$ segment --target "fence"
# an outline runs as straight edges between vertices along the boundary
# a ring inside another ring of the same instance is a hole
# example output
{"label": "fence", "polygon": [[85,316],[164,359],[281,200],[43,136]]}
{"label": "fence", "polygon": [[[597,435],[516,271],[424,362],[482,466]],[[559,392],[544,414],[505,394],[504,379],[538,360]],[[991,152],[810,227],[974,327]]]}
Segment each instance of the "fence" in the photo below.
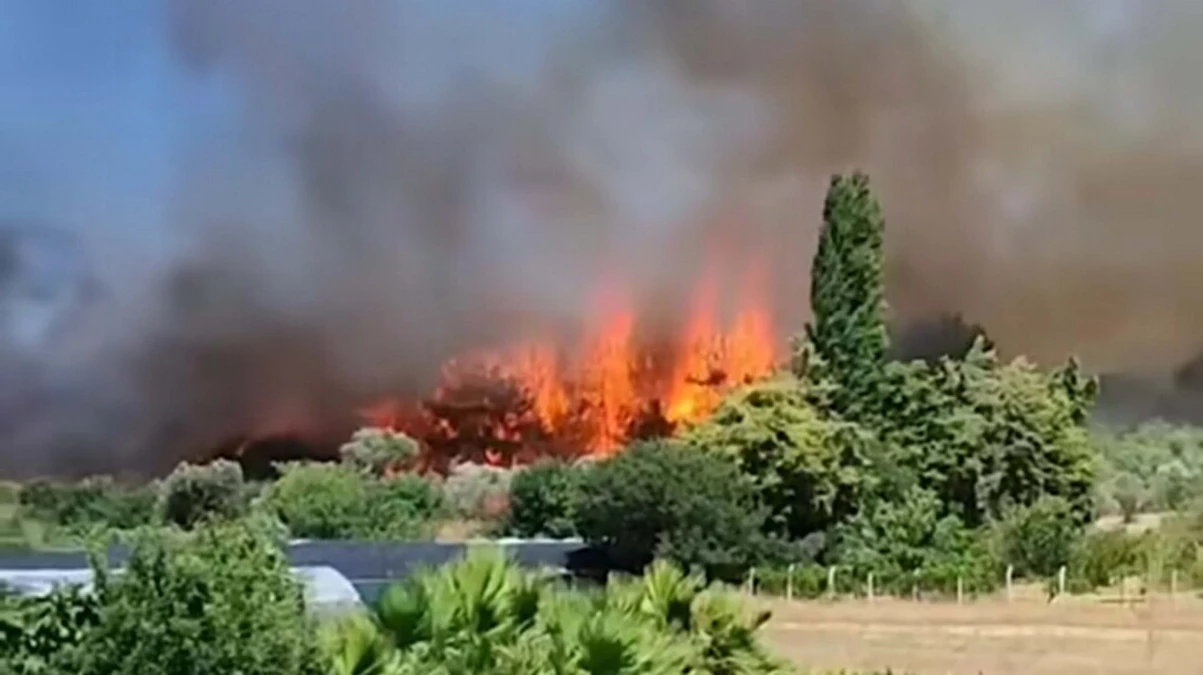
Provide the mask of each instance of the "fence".
{"label": "fence", "polygon": [[[1062,565],[1051,579],[1016,579],[1013,566],[1008,566],[996,583],[983,583],[982,577],[958,575],[925,580],[919,574],[907,575],[911,583],[904,590],[897,575],[886,584],[873,572],[857,574],[855,570],[837,566],[791,565],[785,568],[751,568],[741,588],[746,594],[780,597],[790,600],[837,600],[856,598],[870,602],[883,597],[952,601],[961,604],[978,597],[1001,597],[1009,603],[1030,595],[1032,586],[1044,586],[1043,599],[1050,602],[1062,597],[1090,595],[1098,600],[1128,604],[1143,602],[1151,593],[1171,598],[1195,596],[1193,578],[1172,569],[1165,575],[1153,573],[1120,577],[1111,585],[1098,587],[1070,578],[1068,568]],[[1020,589],[1030,591],[1021,595]]]}

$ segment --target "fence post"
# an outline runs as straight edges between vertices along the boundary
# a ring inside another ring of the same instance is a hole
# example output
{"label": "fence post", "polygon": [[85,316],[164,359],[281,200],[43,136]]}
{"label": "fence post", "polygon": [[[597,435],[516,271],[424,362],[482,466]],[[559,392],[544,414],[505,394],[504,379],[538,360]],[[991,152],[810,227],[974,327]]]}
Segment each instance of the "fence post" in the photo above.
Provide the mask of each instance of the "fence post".
{"label": "fence post", "polygon": [[963,578],[958,574],[957,581],[956,589],[957,603],[958,605],[963,604],[963,596],[964,592],[963,585]]}
{"label": "fence post", "polygon": [[752,596],[756,595],[756,567],[750,567],[747,580],[748,594]]}
{"label": "fence post", "polygon": [[796,566],[792,562],[787,568],[786,595],[786,600],[792,600],[794,596],[794,577]]}
{"label": "fence post", "polygon": [[828,589],[828,594],[830,599],[834,600],[836,596],[836,589],[835,585],[836,573],[836,565],[829,566],[827,583]]}
{"label": "fence post", "polygon": [[867,578],[867,596],[869,604],[874,602],[874,573],[869,571]]}
{"label": "fence post", "polygon": [[1170,587],[1169,593],[1171,600],[1175,599],[1177,593],[1178,579],[1178,573],[1177,569],[1173,569],[1175,570],[1171,570]]}
{"label": "fence post", "polygon": [[1011,602],[1013,598],[1013,575],[1014,569],[1013,565],[1008,565],[1006,569],[1005,584],[1007,601]]}
{"label": "fence post", "polygon": [[1067,571],[1066,566],[1062,565],[1058,571],[1058,597],[1064,595],[1066,590],[1066,575]]}

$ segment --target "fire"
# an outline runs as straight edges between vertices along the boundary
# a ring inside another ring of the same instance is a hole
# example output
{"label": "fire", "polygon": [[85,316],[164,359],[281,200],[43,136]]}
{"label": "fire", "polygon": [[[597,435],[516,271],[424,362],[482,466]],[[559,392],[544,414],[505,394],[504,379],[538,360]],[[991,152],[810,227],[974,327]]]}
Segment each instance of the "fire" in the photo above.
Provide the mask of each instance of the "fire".
{"label": "fire", "polygon": [[516,344],[465,355],[444,365],[442,383],[428,400],[416,405],[394,400],[378,402],[360,412],[368,423],[403,431],[420,440],[435,462],[431,466],[456,460],[509,464],[529,462],[542,456],[608,455],[637,438],[667,434],[712,414],[726,392],[770,373],[779,358],[777,334],[762,265],[750,265],[734,290],[737,311],[724,318],[718,265],[711,265],[697,285],[679,334],[647,339],[633,301],[620,285],[608,285],[597,294],[591,322],[572,340],[549,331],[537,332]]}

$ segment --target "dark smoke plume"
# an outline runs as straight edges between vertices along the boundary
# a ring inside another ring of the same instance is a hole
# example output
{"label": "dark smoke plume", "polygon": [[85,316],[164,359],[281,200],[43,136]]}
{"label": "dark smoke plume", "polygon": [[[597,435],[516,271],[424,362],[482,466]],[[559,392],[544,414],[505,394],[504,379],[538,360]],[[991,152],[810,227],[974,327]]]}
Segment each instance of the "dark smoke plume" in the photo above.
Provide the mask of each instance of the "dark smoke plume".
{"label": "dark smoke plume", "polygon": [[[890,301],[901,323],[952,312],[985,326],[1003,350],[1055,361],[1074,351],[1096,369],[1169,368],[1203,345],[1203,313],[1193,308],[1203,277],[1196,259],[1203,232],[1193,221],[1203,205],[1202,71],[1194,38],[1203,21],[1190,0],[898,0],[558,0],[459,1],[173,0],[103,17],[158,55],[153,68],[118,70],[132,82],[153,75],[173,83],[157,101],[175,126],[153,117],[110,137],[154,145],[151,129],[169,125],[182,140],[151,171],[119,175],[111,163],[82,159],[71,180],[106,190],[165,195],[137,231],[103,209],[62,209],[64,180],[45,147],[16,144],[0,126],[0,195],[24,194],[22,213],[52,204],[56,229],[76,234],[81,279],[94,274],[96,291],[55,309],[72,320],[5,348],[0,473],[136,469],[155,472],[237,434],[326,427],[365,400],[387,392],[424,393],[449,354],[510,336],[532,322],[572,325],[590,317],[598,286],[621,282],[668,323],[717,241],[725,254],[769,265],[783,328],[800,328],[821,195],[830,172],[862,167],[873,175],[889,217]],[[42,43],[65,54],[94,38],[98,18],[47,13],[22,0]],[[19,296],[5,248],[0,273],[9,296]],[[18,54],[0,51],[0,71],[22,67]]]}

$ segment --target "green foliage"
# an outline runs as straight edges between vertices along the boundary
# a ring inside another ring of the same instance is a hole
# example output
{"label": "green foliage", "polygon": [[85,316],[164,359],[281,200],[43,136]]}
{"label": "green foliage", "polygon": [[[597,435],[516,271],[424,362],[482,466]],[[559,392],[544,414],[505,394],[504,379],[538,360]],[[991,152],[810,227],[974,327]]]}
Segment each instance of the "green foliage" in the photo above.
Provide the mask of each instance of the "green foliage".
{"label": "green foliage", "polygon": [[713,576],[728,577],[736,575],[768,554],[772,542],[764,537],[766,511],[756,503],[754,487],[743,479],[734,463],[716,454],[700,452],[677,442],[644,442],[592,466],[583,477],[577,515],[577,530],[587,542],[604,548],[618,569],[639,570],[657,558],[666,558],[691,569],[697,566]]}
{"label": "green foliage", "polygon": [[1053,576],[1061,566],[1068,565],[1077,544],[1083,533],[1069,502],[1061,497],[1043,497],[1030,506],[1014,508],[998,526],[1002,549],[1003,563],[1013,565],[1016,575],[1036,578]]}
{"label": "green foliage", "polygon": [[1109,587],[1121,578],[1142,571],[1144,555],[1142,537],[1131,535],[1122,530],[1092,531],[1076,541],[1070,554],[1067,569],[1067,577],[1078,591],[1087,591],[1102,587]]}
{"label": "green foliage", "polygon": [[1091,440],[1101,455],[1099,490],[1101,504],[1106,511],[1123,515],[1130,521],[1137,513],[1149,511],[1173,511],[1188,507],[1191,501],[1203,495],[1203,429],[1172,425],[1162,422],[1151,422],[1132,429],[1117,431],[1101,429],[1095,431]]}
{"label": "green foliage", "polygon": [[122,574],[112,575],[100,565],[96,567],[98,617],[94,626],[85,632],[74,648],[62,650],[57,658],[61,671],[87,675],[141,675],[148,673],[196,674],[239,673],[246,675],[301,675],[321,672],[314,629],[305,613],[303,589],[290,572],[286,558],[270,537],[248,524],[211,525],[187,535],[164,530],[144,533],[136,542]]}
{"label": "green foliage", "polygon": [[786,376],[755,384],[735,392],[723,402],[712,418],[690,429],[683,440],[700,450],[717,452],[733,460],[754,485],[759,499],[770,509],[773,530],[794,538],[801,538],[813,532],[824,531],[854,514],[863,498],[875,490],[875,473],[870,466],[874,440],[873,436],[854,424],[824,419],[821,412],[808,402],[803,384],[791,377]]}
{"label": "green foliage", "polygon": [[1047,494],[1068,499],[1079,521],[1085,522],[1093,515],[1093,484],[1096,460],[1087,435],[1078,418],[1087,384],[1066,385],[1064,374],[1044,374],[1022,359],[1002,365],[981,339],[962,361],[943,360],[932,366],[921,362],[889,364],[883,377],[881,407],[872,422],[894,454],[894,465],[912,472],[912,482],[933,491],[972,527],[1001,516],[1009,506],[1031,504]]}
{"label": "green foliage", "polygon": [[99,620],[99,607],[95,596],[72,586],[59,587],[42,597],[0,596],[0,666],[0,673],[16,675],[57,675],[55,659],[60,654],[75,647]]}
{"label": "green foliage", "polygon": [[568,538],[576,535],[575,524],[576,506],[580,496],[580,484],[584,469],[566,462],[550,459],[538,462],[517,472],[510,484],[509,509],[502,530],[508,534],[520,537],[546,536],[556,538]]}
{"label": "green foliage", "polygon": [[633,675],[693,672],[720,675],[754,675],[783,672],[783,667],[762,650],[755,633],[769,615],[748,616],[736,599],[662,563],[651,568],[642,580],[615,580],[599,593],[583,593],[550,584],[520,570],[494,551],[475,551],[460,563],[412,577],[385,592],[372,618],[355,617],[341,623],[328,634],[326,642],[335,675],[374,674],[384,675],[561,673],[567,675]]}
{"label": "green foliage", "polygon": [[924,589],[953,590],[958,578],[962,578],[966,591],[984,591],[993,589],[999,581],[998,564],[989,554],[988,546],[979,533],[966,527],[956,515],[944,515],[944,507],[935,493],[914,487],[896,502],[879,501],[859,513],[836,531],[836,562],[858,579],[865,579],[869,573],[874,574],[877,587],[888,592],[906,593],[916,586]]}
{"label": "green foliage", "polygon": [[212,519],[226,520],[245,515],[250,503],[251,493],[243,479],[241,467],[237,463],[226,460],[217,460],[210,464],[202,465],[180,464],[163,482],[160,489],[158,508],[162,521],[186,528],[191,528]]}
{"label": "green foliage", "polygon": [[356,431],[349,442],[340,447],[340,455],[345,462],[365,472],[382,475],[409,465],[418,457],[420,448],[418,442],[403,433],[384,428],[368,427]]}
{"label": "green foliage", "polygon": [[888,343],[885,315],[884,274],[884,219],[879,205],[870,191],[868,177],[857,172],[849,176],[832,177],[824,205],[823,226],[812,266],[810,295],[813,318],[807,329],[807,341],[820,360],[811,376],[831,379],[838,387],[831,392],[831,403],[834,409],[855,419],[864,403],[874,397],[880,369],[884,364]]}
{"label": "green foliage", "polygon": [[23,486],[19,491],[18,500],[21,515],[56,526],[73,535],[82,535],[96,528],[127,530],[150,524],[155,518],[156,491],[150,486],[122,486],[107,477],[91,477],[75,483],[57,483],[49,481],[34,481]]}
{"label": "green foliage", "polygon": [[290,463],[281,466],[281,478],[266,490],[264,504],[276,515],[294,538],[400,540],[419,538],[428,535],[432,519],[443,509],[440,495],[435,487],[420,477],[404,474],[390,478],[377,478],[349,465],[316,463]]}

